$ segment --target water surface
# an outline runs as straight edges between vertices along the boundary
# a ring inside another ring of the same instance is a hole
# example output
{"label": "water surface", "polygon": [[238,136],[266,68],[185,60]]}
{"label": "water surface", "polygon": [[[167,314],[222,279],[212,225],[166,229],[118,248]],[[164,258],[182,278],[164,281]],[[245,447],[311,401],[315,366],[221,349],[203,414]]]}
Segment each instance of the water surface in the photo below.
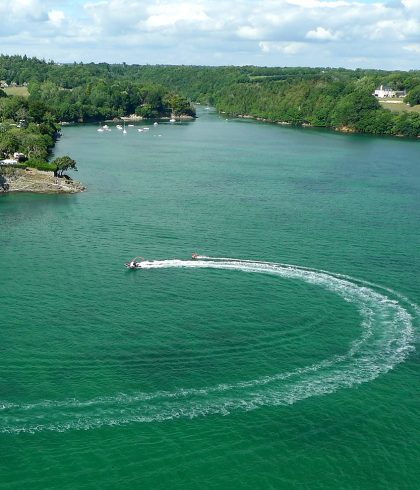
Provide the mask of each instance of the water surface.
{"label": "water surface", "polygon": [[[165,123],[142,132],[130,127],[126,136],[117,130],[98,134],[95,126],[65,127],[56,155],[69,154],[79,162],[76,177],[89,187],[86,193],[68,196],[8,195],[0,198],[0,281],[2,294],[0,340],[0,452],[1,488],[180,488],[417,488],[419,475],[420,405],[418,394],[418,313],[412,303],[419,302],[420,175],[418,142],[290,128],[219,118],[214,112],[202,111],[197,122]],[[135,272],[123,269],[123,263],[135,255],[163,261],[159,266]],[[193,250],[207,256],[228,258],[209,267],[188,261]],[[296,268],[260,265],[261,261],[273,264],[295,264]]]}

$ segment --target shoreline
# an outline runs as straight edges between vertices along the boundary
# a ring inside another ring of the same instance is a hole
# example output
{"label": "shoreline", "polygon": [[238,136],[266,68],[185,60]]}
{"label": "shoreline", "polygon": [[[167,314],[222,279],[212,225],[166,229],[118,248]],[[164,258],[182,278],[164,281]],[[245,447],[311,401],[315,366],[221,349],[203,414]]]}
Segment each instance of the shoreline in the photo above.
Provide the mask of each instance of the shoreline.
{"label": "shoreline", "polygon": [[235,115],[222,112],[219,111],[220,114],[224,114],[228,115],[233,118],[247,119],[255,121],[294,127],[299,128],[306,128],[321,129],[338,132],[344,134],[351,134],[368,135],[380,137],[392,137],[401,138],[416,139],[420,139],[420,135],[418,136],[409,136],[401,134],[374,134],[376,133],[358,131],[357,129],[347,126],[342,126],[338,127],[332,126],[316,126],[310,123],[293,124],[292,122],[284,121],[278,121],[265,118],[261,117],[244,114]]}
{"label": "shoreline", "polygon": [[156,121],[163,120],[168,120],[168,121],[172,118],[176,119],[177,120],[192,120],[196,119],[197,116],[185,115],[180,115],[164,116],[153,118],[147,118],[140,116],[135,115],[131,115],[129,116],[123,116],[107,120],[105,122],[131,121],[136,122],[134,121],[152,120]]}
{"label": "shoreline", "polygon": [[73,180],[69,177],[55,177],[53,172],[43,171],[31,168],[23,169],[19,168],[7,167],[0,170],[0,195],[5,194],[21,192],[25,192],[41,194],[73,194],[85,191],[86,187],[78,181]]}

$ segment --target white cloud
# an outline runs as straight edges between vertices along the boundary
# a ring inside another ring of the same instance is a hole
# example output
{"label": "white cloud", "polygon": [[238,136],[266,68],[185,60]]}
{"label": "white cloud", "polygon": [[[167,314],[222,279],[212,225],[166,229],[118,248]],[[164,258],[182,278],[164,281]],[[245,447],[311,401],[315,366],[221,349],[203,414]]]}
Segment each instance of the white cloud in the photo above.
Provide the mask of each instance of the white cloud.
{"label": "white cloud", "polygon": [[48,12],[48,17],[50,21],[54,24],[56,24],[60,25],[65,18],[65,16],[63,12],[58,10],[53,10]]}
{"label": "white cloud", "polygon": [[420,44],[410,44],[412,45],[407,45],[402,48],[406,50],[407,51],[412,52],[418,54],[420,54]]}
{"label": "white cloud", "polygon": [[294,55],[302,51],[305,47],[305,43],[295,42],[288,43],[286,42],[277,42],[261,41],[259,44],[262,52],[267,53],[279,52],[288,55]]}
{"label": "white cloud", "polygon": [[242,38],[247,39],[251,39],[256,40],[260,38],[261,34],[260,30],[258,28],[249,26],[241,26],[237,31],[237,35]]}
{"label": "white cloud", "polygon": [[331,1],[309,0],[287,0],[287,3],[308,9],[330,9],[328,10],[335,9],[341,7],[349,7],[353,3],[344,1],[338,0],[340,1]]}
{"label": "white cloud", "polygon": [[417,48],[420,44],[420,0],[402,0],[387,4],[382,0],[371,3],[361,0],[227,0],[222,5],[215,0],[83,0],[77,2],[65,0],[15,0],[8,2],[0,0],[0,44],[2,52],[21,53],[64,61],[72,60],[147,63],[224,64],[301,65],[365,67],[419,69],[420,65]]}
{"label": "white cloud", "polygon": [[311,30],[307,32],[305,38],[310,39],[322,41],[332,41],[338,39],[339,35],[338,33],[334,33],[322,27],[318,27],[314,30]]}
{"label": "white cloud", "polygon": [[196,4],[182,3],[176,4],[159,4],[148,8],[148,13],[152,14],[146,19],[146,25],[150,28],[158,28],[170,26],[173,26],[178,23],[182,23],[186,24],[206,22],[210,20],[202,7]]}

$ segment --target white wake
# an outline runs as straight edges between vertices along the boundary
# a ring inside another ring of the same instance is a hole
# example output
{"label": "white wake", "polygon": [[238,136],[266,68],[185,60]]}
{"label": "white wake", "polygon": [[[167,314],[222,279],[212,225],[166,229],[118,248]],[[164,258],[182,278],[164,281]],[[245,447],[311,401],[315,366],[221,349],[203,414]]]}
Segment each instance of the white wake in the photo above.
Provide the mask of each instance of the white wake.
{"label": "white wake", "polygon": [[167,260],[142,262],[142,269],[181,268],[221,269],[273,275],[292,280],[300,280],[336,293],[345,301],[355,305],[361,317],[362,335],[352,342],[346,354],[334,356],[321,362],[291,371],[233,383],[225,383],[193,389],[180,389],[173,391],[140,392],[127,394],[119,393],[112,396],[97,397],[89,400],[68,399],[64,400],[44,400],[30,404],[15,404],[0,400],[0,432],[33,432],[43,430],[65,431],[71,429],[89,429],[107,425],[118,425],[136,422],[149,422],[166,420],[181,417],[193,417],[211,414],[228,414],[234,410],[252,410],[262,406],[287,405],[317,395],[323,395],[373,380],[403,361],[413,349],[414,333],[414,321],[418,321],[420,309],[400,294],[390,289],[343,275],[291,265],[225,258],[213,258],[199,255],[198,260]]}

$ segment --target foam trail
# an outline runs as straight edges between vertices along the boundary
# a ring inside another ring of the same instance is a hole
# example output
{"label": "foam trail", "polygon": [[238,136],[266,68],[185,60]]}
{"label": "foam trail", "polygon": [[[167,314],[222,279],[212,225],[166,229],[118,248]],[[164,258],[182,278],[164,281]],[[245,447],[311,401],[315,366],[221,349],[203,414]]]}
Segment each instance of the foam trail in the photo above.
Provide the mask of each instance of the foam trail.
{"label": "foam trail", "polygon": [[275,275],[286,279],[299,280],[318,286],[338,294],[343,300],[356,305],[362,320],[362,335],[352,342],[346,354],[334,356],[321,362],[287,372],[234,383],[222,383],[212,386],[167,391],[123,393],[86,400],[71,399],[63,400],[42,400],[36,403],[19,405],[0,400],[0,408],[4,416],[0,423],[0,432],[34,432],[44,430],[64,431],[71,429],[91,429],[105,425],[118,425],[136,422],[154,422],[183,417],[194,417],[215,414],[227,415],[234,410],[253,410],[262,406],[289,405],[306,398],[328,394],[340,389],[371,381],[404,360],[413,349],[414,323],[420,318],[420,309],[399,293],[381,286],[347,276],[293,265],[226,258],[199,257],[195,260],[166,260],[142,262],[142,269],[179,268],[209,268]]}

